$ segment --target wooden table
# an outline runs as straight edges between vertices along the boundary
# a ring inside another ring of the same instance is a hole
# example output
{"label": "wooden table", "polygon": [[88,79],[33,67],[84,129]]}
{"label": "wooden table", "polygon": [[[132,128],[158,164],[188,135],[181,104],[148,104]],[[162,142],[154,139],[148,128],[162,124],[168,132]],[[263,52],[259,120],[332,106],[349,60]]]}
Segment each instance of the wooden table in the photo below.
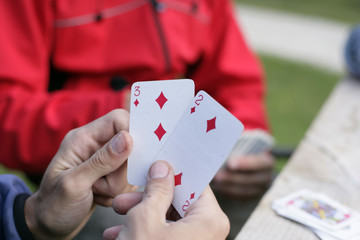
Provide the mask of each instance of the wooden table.
{"label": "wooden table", "polygon": [[272,201],[296,190],[306,188],[318,192],[322,192],[350,207],[360,212],[360,81],[345,79],[337,85],[293,155],[287,164],[258,205],[236,238],[236,240],[264,240],[268,239],[275,240],[281,239],[312,240],[318,239],[312,232],[306,229],[301,225],[279,216],[271,209]]}

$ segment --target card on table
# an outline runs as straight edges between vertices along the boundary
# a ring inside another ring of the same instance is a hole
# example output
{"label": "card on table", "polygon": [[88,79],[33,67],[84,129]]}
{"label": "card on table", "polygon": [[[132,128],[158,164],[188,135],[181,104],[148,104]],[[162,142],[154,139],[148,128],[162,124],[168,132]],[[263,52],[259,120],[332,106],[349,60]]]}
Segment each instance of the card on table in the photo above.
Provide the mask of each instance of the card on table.
{"label": "card on table", "polygon": [[226,159],[243,131],[244,127],[242,123],[204,91],[200,91],[189,105],[169,138],[154,160],[166,160],[173,166],[175,175],[175,192],[173,205],[182,217],[192,203],[199,197]]}
{"label": "card on table", "polygon": [[313,231],[322,239],[349,239],[352,237],[360,235],[359,226],[360,228],[360,221],[359,214],[355,211],[335,201],[329,197],[323,194],[314,192],[304,189],[291,194],[274,201],[272,207],[279,215],[291,219],[309,227],[309,229]]}
{"label": "card on table", "polygon": [[289,213],[295,214],[300,217],[307,219],[315,224],[331,229],[338,229],[343,227],[349,224],[353,221],[358,219],[359,216],[355,212],[343,205],[333,200],[327,196],[319,193],[315,193],[311,191],[304,189],[305,190],[298,191],[283,198],[276,200],[273,205],[273,208],[277,210],[286,208]]}
{"label": "card on table", "polygon": [[360,221],[358,221],[350,224],[346,227],[342,228],[338,230],[333,230],[317,228],[309,228],[322,240],[360,240]]}
{"label": "card on table", "polygon": [[145,185],[148,170],[159,151],[167,140],[188,105],[194,99],[194,82],[189,79],[178,79],[180,80],[152,81],[137,82],[133,84],[131,89],[130,112],[130,121],[129,132],[131,135],[134,143],[132,151],[128,159],[128,180],[130,184],[137,185]]}

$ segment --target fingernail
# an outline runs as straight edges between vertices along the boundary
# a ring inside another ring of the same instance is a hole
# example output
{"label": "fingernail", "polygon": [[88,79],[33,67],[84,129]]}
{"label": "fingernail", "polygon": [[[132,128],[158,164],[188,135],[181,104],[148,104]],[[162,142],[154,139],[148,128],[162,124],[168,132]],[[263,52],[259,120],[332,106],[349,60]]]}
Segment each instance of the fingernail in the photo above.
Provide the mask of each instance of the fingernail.
{"label": "fingernail", "polygon": [[126,147],[126,141],[124,136],[122,135],[124,134],[118,133],[111,141],[111,146],[113,150],[117,153],[120,153],[124,151]]}
{"label": "fingernail", "polygon": [[237,168],[238,164],[238,158],[234,157],[232,157],[228,159],[227,163],[227,167],[232,170],[235,170]]}
{"label": "fingernail", "polygon": [[167,165],[165,163],[161,162],[157,162],[153,164],[150,169],[149,176],[150,179],[158,178],[162,178],[166,177],[169,173],[169,169]]}
{"label": "fingernail", "polygon": [[119,208],[117,204],[117,200],[116,202],[117,195],[113,200],[113,202],[112,206],[115,212],[118,213],[119,213]]}
{"label": "fingernail", "polygon": [[228,162],[227,166],[231,169],[235,169],[237,165],[236,162],[232,161],[228,161]]}

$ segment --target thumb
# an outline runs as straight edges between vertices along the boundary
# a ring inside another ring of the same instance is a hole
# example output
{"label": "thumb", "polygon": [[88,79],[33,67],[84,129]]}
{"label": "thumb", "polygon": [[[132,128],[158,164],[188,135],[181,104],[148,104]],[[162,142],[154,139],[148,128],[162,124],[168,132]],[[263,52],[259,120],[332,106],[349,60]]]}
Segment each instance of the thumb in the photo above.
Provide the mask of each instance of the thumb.
{"label": "thumb", "polygon": [[142,204],[144,204],[146,208],[163,218],[165,218],[166,213],[172,202],[174,193],[174,175],[173,170],[171,166],[168,162],[164,161],[157,161],[150,167],[144,193]]}
{"label": "thumb", "polygon": [[93,154],[88,160],[84,162],[76,168],[75,176],[81,181],[87,182],[88,184],[92,185],[100,178],[114,171],[120,167],[126,160],[131,150],[132,146],[132,139],[128,132],[124,131],[121,131],[102,147]]}

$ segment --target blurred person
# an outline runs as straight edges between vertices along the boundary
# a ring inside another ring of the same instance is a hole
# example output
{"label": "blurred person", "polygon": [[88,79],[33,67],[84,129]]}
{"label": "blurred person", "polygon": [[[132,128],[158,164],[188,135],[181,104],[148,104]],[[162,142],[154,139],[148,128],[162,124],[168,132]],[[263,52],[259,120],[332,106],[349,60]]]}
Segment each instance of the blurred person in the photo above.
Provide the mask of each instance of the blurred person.
{"label": "blurred person", "polygon": [[[0,230],[1,239],[72,239],[83,226],[89,218],[97,204],[108,205],[116,194],[126,192],[126,182],[121,181],[119,176],[124,174],[121,170],[132,148],[132,139],[126,130],[128,123],[128,114],[124,111],[116,110],[80,128],[73,130],[67,134],[45,173],[39,189],[36,193],[31,194],[25,183],[17,177],[12,175],[0,175],[0,200],[2,228]],[[119,235],[120,239],[161,239],[165,236],[174,239],[225,239],[229,229],[229,223],[227,217],[221,210],[209,186],[194,204],[190,207],[186,216],[180,220],[170,207],[174,192],[174,174],[171,166],[166,161],[158,161],[151,166],[144,193],[126,193],[116,196],[114,203],[114,207],[117,211],[128,214],[126,224],[113,227],[104,231],[104,239],[114,239]],[[166,213],[177,222],[166,223]]]}
{"label": "blurred person", "polygon": [[[42,175],[64,136],[69,130],[83,125],[116,108],[128,108],[129,88],[133,82],[138,81],[183,78],[193,78],[197,90],[204,89],[244,123],[246,129],[258,128],[268,130],[263,101],[265,88],[262,70],[256,58],[247,45],[234,18],[230,1],[202,0],[92,0],[87,2],[63,0],[59,1],[0,1],[0,19],[3,25],[0,31],[0,132],[0,143],[1,149],[0,162],[8,167],[22,170],[30,175]],[[233,158],[214,180],[215,188],[233,197],[241,198],[261,194],[268,184],[273,164],[273,160],[268,152],[257,156]],[[229,185],[234,187],[224,189]]]}
{"label": "blurred person", "polygon": [[348,70],[349,75],[355,78],[360,79],[360,24],[359,24],[355,26],[354,26],[352,30],[351,30],[345,45],[344,52],[344,56],[347,70]]}
{"label": "blurred person", "polygon": [[[128,108],[130,87],[133,82],[165,79],[188,78],[194,79],[196,90],[205,90],[244,123],[246,130],[259,128],[269,131],[264,104],[265,85],[262,69],[256,57],[248,46],[235,20],[230,0],[92,0],[87,2],[64,0],[44,1],[22,0],[20,1],[0,1],[0,20],[3,24],[0,30],[0,129],[0,162],[8,167],[25,171],[32,179],[42,176],[52,157],[56,152],[62,139],[69,130],[84,125],[116,108]],[[232,156],[214,178],[212,186],[217,195],[229,199],[245,199],[261,195],[271,183],[274,160],[268,152],[257,155],[247,156]],[[233,208],[241,206],[236,201],[229,212],[234,212]],[[226,201],[221,206],[231,206]]]}

